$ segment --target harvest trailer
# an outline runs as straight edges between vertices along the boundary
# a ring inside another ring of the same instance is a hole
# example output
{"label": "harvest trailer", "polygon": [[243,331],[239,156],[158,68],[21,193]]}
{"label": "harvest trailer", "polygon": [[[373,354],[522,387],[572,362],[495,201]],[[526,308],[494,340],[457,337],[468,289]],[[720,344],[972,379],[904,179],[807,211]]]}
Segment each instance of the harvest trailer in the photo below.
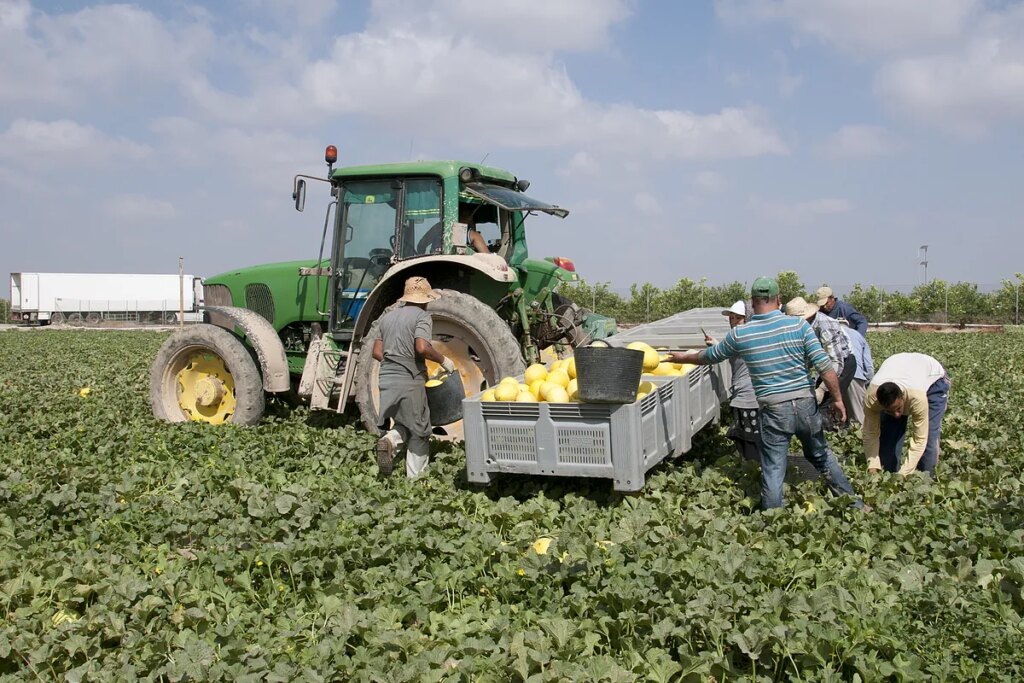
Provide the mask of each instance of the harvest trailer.
{"label": "harvest trailer", "polygon": [[[178,274],[27,273],[11,273],[11,320],[26,323],[44,323],[97,324],[105,320],[157,323],[177,322],[181,296],[181,280]],[[200,278],[184,275],[184,310],[197,318],[201,315],[196,312],[202,303],[203,292]]]}
{"label": "harvest trailer", "polygon": [[[502,473],[611,479],[615,491],[634,492],[643,489],[647,472],[666,458],[681,455],[691,449],[694,435],[706,426],[720,422],[721,404],[727,400],[732,373],[728,363],[696,367],[680,377],[643,376],[657,388],[629,404],[483,402],[480,395],[463,400],[468,482],[486,484]],[[637,341],[672,350],[704,348],[704,331],[720,340],[730,329],[720,308],[692,309],[655,322],[625,330],[605,340],[611,346],[624,346]]]}

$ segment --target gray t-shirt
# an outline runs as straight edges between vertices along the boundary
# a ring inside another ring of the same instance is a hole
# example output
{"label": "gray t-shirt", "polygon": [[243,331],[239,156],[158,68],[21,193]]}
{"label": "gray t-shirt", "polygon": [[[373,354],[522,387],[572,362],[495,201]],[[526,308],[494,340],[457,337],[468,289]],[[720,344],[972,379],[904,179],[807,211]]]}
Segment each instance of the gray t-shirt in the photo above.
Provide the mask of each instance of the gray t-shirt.
{"label": "gray t-shirt", "polygon": [[749,409],[758,408],[758,403],[747,366],[744,360],[739,357],[733,357],[729,359],[732,372],[732,382],[730,390],[730,400],[729,405],[734,408]]}
{"label": "gray t-shirt", "polygon": [[383,347],[384,360],[381,365],[379,376],[384,377],[412,379],[426,382],[427,376],[425,361],[415,353],[415,338],[421,338],[429,342],[432,336],[432,318],[428,312],[416,306],[404,305],[385,314],[380,320],[379,326]]}

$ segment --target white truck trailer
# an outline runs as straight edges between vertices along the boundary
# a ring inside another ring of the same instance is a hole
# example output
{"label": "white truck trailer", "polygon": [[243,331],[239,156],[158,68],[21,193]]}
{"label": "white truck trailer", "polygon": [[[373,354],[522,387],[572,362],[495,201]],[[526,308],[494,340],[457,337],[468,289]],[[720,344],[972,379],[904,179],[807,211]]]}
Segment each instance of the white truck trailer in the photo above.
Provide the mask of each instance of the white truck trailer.
{"label": "white truck trailer", "polygon": [[[172,323],[178,320],[181,281],[178,274],[25,273],[11,273],[11,322],[40,323],[98,324],[106,320],[151,323]],[[202,317],[198,311],[203,299],[202,280],[196,276],[184,275],[184,308],[187,320]]]}

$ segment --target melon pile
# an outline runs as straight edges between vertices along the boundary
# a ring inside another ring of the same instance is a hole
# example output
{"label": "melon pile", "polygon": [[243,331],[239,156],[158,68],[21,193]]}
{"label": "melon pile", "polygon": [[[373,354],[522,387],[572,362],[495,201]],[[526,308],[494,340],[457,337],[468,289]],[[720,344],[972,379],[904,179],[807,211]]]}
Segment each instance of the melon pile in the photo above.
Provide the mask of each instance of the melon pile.
{"label": "melon pile", "polygon": [[639,341],[628,344],[626,348],[644,352],[643,375],[668,376],[680,376],[684,375],[696,366],[695,365],[669,362],[669,355],[661,352],[644,342]]}
{"label": "melon pile", "polygon": [[530,402],[565,403],[578,402],[578,386],[576,375],[575,358],[554,361],[549,365],[537,363],[527,367],[522,381],[514,377],[504,377],[498,385],[487,390],[481,396],[481,401]]}
{"label": "melon pile", "polygon": [[[575,358],[554,361],[548,365],[536,363],[527,368],[522,380],[514,377],[505,377],[495,386],[483,392],[480,399],[484,402],[513,402],[534,403],[538,402],[557,403],[579,403]],[[695,365],[668,362],[668,355],[660,352],[644,342],[633,342],[626,347],[644,352],[644,375],[665,376],[683,376]],[[658,388],[651,380],[642,379],[637,388],[636,400],[641,399]],[[594,342],[591,346],[608,346],[603,342]]]}

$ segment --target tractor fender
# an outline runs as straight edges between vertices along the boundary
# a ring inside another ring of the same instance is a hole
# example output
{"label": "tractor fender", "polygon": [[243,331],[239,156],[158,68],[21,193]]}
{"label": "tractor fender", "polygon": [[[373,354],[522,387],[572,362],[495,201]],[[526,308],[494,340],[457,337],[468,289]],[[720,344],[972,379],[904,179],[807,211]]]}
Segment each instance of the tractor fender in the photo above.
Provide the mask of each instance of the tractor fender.
{"label": "tractor fender", "polygon": [[224,306],[207,306],[203,309],[209,313],[210,323],[234,332],[235,327],[240,328],[246,339],[254,350],[262,372],[264,390],[271,393],[285,392],[290,389],[290,375],[284,347],[276,331],[268,321],[257,313],[243,308]]}
{"label": "tractor fender", "polygon": [[453,270],[457,268],[467,268],[475,270],[499,282],[512,283],[518,279],[514,270],[497,254],[468,254],[466,255],[442,255],[426,256],[402,261],[391,268],[368,296],[362,308],[354,329],[355,339],[361,338],[381,311],[400,297],[403,291],[405,278],[422,273],[430,280],[432,287],[451,287],[445,283],[432,280],[429,275],[445,270]]}

